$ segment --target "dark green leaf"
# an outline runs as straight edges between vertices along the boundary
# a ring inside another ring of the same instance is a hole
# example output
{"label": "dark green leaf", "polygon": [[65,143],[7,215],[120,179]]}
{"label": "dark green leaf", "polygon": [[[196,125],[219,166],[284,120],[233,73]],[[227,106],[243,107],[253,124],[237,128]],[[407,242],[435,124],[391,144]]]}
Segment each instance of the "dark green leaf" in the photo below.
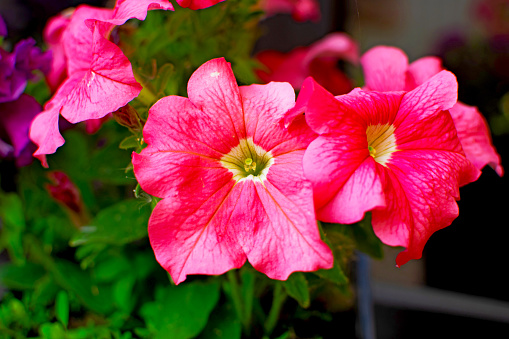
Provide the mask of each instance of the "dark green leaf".
{"label": "dark green leaf", "polygon": [[210,318],[205,328],[198,338],[201,339],[237,339],[241,338],[241,325],[240,321],[237,317],[233,305],[229,303],[223,303],[211,313]]}
{"label": "dark green leaf", "polygon": [[34,288],[37,281],[43,277],[46,272],[42,266],[33,263],[27,262],[21,266],[17,266],[13,264],[5,264],[1,266],[0,275],[2,283],[5,287],[15,290],[19,290],[30,289]]}
{"label": "dark green leaf", "polygon": [[80,232],[71,240],[71,245],[74,246],[91,243],[103,243],[117,245],[121,245],[129,243],[147,236],[147,229],[148,221],[151,211],[150,207],[137,200],[132,199],[120,202],[101,211],[91,223],[92,226],[82,227]]}
{"label": "dark green leaf", "polygon": [[301,306],[301,307],[305,308],[309,307],[310,303],[310,296],[308,287],[308,283],[303,273],[301,272],[293,272],[289,277],[284,283],[285,288],[289,296],[295,299]]}

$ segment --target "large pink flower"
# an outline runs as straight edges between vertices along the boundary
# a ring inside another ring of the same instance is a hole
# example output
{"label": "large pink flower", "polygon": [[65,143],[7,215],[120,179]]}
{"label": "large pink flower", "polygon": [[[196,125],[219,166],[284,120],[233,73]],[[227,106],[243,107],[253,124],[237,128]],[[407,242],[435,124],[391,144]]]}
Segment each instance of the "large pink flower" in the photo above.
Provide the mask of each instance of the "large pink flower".
{"label": "large pink flower", "polygon": [[257,70],[258,77],[263,81],[267,83],[271,81],[282,81],[289,82],[296,89],[300,89],[304,80],[310,75],[319,83],[332,93],[336,95],[348,93],[352,88],[352,83],[344,73],[336,67],[338,60],[343,59],[357,65],[359,59],[359,55],[357,43],[345,33],[332,33],[321,39],[308,47],[299,47],[287,53],[270,50],[259,53],[256,57],[268,70]]}
{"label": "large pink flower", "polygon": [[[399,48],[379,46],[371,49],[362,56],[361,61],[365,75],[366,89],[377,91],[393,91],[402,90],[409,91],[420,85],[436,74],[443,70],[440,59],[436,57],[425,57],[408,64],[408,58]],[[463,149],[468,159],[480,170],[489,164],[500,176],[504,175],[500,157],[492,144],[490,133],[485,119],[475,107],[458,102],[449,111],[453,119]]]}
{"label": "large pink flower", "polygon": [[303,178],[302,159],[306,147],[316,136],[306,125],[304,119],[296,121],[290,130],[281,128],[278,122],[284,113],[294,105],[295,95],[291,85],[284,83],[276,83],[238,87],[229,63],[222,58],[209,61],[200,67],[189,80],[188,89],[189,99],[171,95],[160,100],[149,110],[149,117],[143,132],[145,142],[149,145],[139,154],[133,154],[134,172],[142,188],[150,194],[163,198],[156,206],[149,221],[149,237],[158,262],[169,272],[176,283],[183,282],[188,274],[221,274],[228,270],[241,267],[247,259],[258,270],[275,279],[286,279],[292,271],[311,271],[332,266],[333,258],[330,249],[321,241],[315,220],[311,184]]}
{"label": "large pink flower", "polygon": [[55,152],[64,142],[58,128],[59,114],[72,123],[101,118],[123,106],[137,96],[142,88],[135,80],[130,62],[117,45],[108,40],[110,33],[116,25],[121,25],[131,18],[145,19],[148,10],[155,9],[173,9],[172,5],[166,0],[118,0],[114,9],[95,8],[85,5],[79,6],[73,13],[69,22],[62,20],[55,22],[55,26],[48,32],[46,36],[54,38],[53,43],[63,48],[63,52],[55,76],[61,76],[62,64],[66,64],[67,79],[62,83],[52,98],[45,106],[45,110],[33,120],[30,132],[30,137],[39,147],[34,154],[47,167],[46,155]]}
{"label": "large pink flower", "polygon": [[466,158],[457,137],[453,121],[448,111],[457,101],[457,84],[453,73],[443,71],[410,92],[367,92],[357,89],[346,95],[335,97],[311,79],[306,80],[300,94],[306,102],[306,122],[320,136],[310,144],[304,156],[304,174],[312,182],[318,219],[329,222],[352,223],[362,219],[366,211],[372,210],[372,222],[375,233],[384,243],[393,246],[403,246],[407,249],[398,255],[396,264],[401,265],[412,259],[420,258],[427,239],[437,230],[449,225],[458,214],[459,187],[476,179],[479,173]]}

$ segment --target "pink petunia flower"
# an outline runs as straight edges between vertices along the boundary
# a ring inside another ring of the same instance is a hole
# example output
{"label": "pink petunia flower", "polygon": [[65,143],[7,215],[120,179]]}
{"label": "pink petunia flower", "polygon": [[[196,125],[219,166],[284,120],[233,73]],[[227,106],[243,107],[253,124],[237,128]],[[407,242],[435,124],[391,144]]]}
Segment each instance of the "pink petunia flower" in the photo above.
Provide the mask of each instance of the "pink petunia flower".
{"label": "pink petunia flower", "polygon": [[317,0],[261,0],[260,3],[261,6],[268,16],[271,16],[276,14],[281,13],[291,14],[294,20],[298,22],[313,21],[319,21],[321,16],[320,10],[320,6]]}
{"label": "pink petunia flower", "polygon": [[[361,61],[365,74],[366,90],[387,91],[412,90],[443,70],[440,59],[436,57],[425,57],[408,64],[408,58],[399,48],[380,46],[371,49],[362,56]],[[449,111],[453,119],[463,149],[468,159],[480,170],[489,164],[500,176],[504,175],[500,157],[493,146],[488,126],[484,118],[477,108],[458,102]]]}
{"label": "pink petunia flower", "polygon": [[286,111],[294,105],[295,95],[292,87],[284,82],[238,87],[229,63],[221,58],[209,61],[195,71],[188,83],[189,99],[171,95],[160,100],[149,110],[149,117],[143,131],[145,142],[149,145],[139,154],[133,153],[134,172],[142,188],[148,193],[163,199],[156,206],[149,221],[149,237],[157,260],[170,274],[177,284],[185,280],[188,274],[221,274],[233,268],[240,268],[247,260],[257,269],[271,278],[285,280],[293,271],[309,271],[332,267],[333,259],[330,249],[321,241],[315,220],[311,184],[303,177],[302,160],[305,148],[316,136],[306,125],[304,119],[297,120],[290,130],[281,128],[278,122]]}
{"label": "pink petunia flower", "polygon": [[176,0],[177,2],[181,7],[188,8],[193,9],[191,10],[196,10],[210,7],[220,2],[225,1],[223,0]]}
{"label": "pink petunia flower", "polygon": [[63,31],[58,33],[54,30],[56,43],[60,42],[64,52],[66,67],[68,77],[60,86],[53,97],[45,106],[45,110],[33,120],[30,132],[30,137],[39,147],[34,154],[47,168],[46,155],[55,152],[64,142],[58,128],[59,113],[70,122],[75,123],[92,119],[100,119],[128,103],[138,95],[142,88],[135,79],[130,62],[118,47],[108,39],[113,28],[124,23],[130,18],[145,19],[148,10],[157,9],[168,9],[173,10],[173,6],[166,0],[118,0],[114,9],[96,8],[81,4],[73,13],[68,25],[63,22],[57,23],[57,29],[61,24]]}
{"label": "pink petunia flower", "polygon": [[345,33],[332,33],[321,39],[308,47],[300,47],[293,50],[288,53],[284,53],[270,50],[259,53],[256,57],[269,71],[258,70],[257,75],[263,82],[278,81],[288,82],[297,90],[301,88],[302,84],[306,77],[311,76],[323,86],[331,92],[336,95],[348,93],[352,88],[352,83],[344,73],[337,68],[337,61],[343,59],[357,65],[359,59],[359,55],[357,43]]}
{"label": "pink petunia flower", "polygon": [[298,100],[306,100],[306,122],[320,136],[310,144],[304,155],[304,174],[312,182],[318,219],[328,222],[353,223],[362,219],[367,211],[372,211],[372,223],[375,233],[386,245],[407,247],[405,251],[398,255],[396,262],[401,265],[412,259],[420,258],[425,244],[432,233],[449,225],[458,214],[459,187],[475,180],[480,173],[466,158],[461,147],[451,116],[448,111],[457,101],[457,83],[453,74],[444,70],[410,92],[368,92],[357,89],[348,94],[335,97],[310,78],[304,84]]}

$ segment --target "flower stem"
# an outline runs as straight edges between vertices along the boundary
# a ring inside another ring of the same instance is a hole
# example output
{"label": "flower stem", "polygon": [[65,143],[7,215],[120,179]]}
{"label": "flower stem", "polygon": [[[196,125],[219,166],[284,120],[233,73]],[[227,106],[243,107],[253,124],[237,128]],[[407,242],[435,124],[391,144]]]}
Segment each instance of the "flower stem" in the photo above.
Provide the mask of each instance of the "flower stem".
{"label": "flower stem", "polygon": [[265,329],[265,334],[270,335],[274,329],[277,323],[283,305],[287,295],[286,294],[281,283],[276,283],[273,294],[273,300],[272,305],[267,318],[264,325]]}
{"label": "flower stem", "polygon": [[236,275],[236,271],[231,270],[226,273],[228,279],[231,292],[231,295],[236,312],[239,319],[243,327],[244,331],[247,331],[249,327],[248,319],[245,315],[245,311],[243,306],[243,302],[238,280]]}

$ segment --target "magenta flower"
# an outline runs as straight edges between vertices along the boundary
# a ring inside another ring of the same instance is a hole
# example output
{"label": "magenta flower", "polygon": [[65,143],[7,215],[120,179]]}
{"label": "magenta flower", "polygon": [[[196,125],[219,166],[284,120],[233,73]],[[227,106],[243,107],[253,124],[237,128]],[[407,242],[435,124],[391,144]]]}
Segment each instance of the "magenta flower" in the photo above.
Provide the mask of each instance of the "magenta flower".
{"label": "magenta flower", "polygon": [[139,154],[133,154],[134,172],[142,188],[148,193],[163,199],[156,206],[149,221],[149,237],[157,260],[170,274],[177,284],[185,280],[188,274],[221,274],[233,268],[240,268],[247,260],[257,269],[271,278],[285,280],[293,271],[309,271],[332,267],[333,259],[330,249],[322,242],[316,225],[311,186],[303,177],[302,157],[307,146],[316,136],[306,125],[304,119],[297,120],[290,130],[282,129],[278,122],[286,111],[294,105],[295,95],[290,84],[278,83],[238,87],[229,63],[222,58],[209,61],[195,71],[188,83],[189,99],[171,95],[160,100],[149,110],[149,117],[143,132],[145,142],[149,145]]}
{"label": "magenta flower", "polygon": [[[59,113],[70,122],[75,123],[92,119],[99,119],[125,105],[137,96],[142,88],[135,80],[130,62],[117,45],[108,40],[111,32],[116,25],[121,25],[131,18],[145,19],[148,10],[157,9],[173,9],[172,5],[166,0],[118,0],[114,9],[96,8],[84,5],[79,6],[73,13],[69,23],[57,22],[55,29],[62,26],[63,32],[51,31],[47,34],[55,33],[55,43],[60,42],[63,48],[65,58],[60,62],[65,62],[68,78],[62,83],[53,97],[45,106],[45,111],[34,119],[30,132],[30,137],[39,147],[34,154],[47,168],[46,155],[55,152],[64,142],[58,128]],[[56,75],[62,72],[55,69]]]}
{"label": "magenta flower", "polygon": [[67,59],[62,42],[62,36],[71,20],[72,12],[66,12],[50,18],[43,31],[43,37],[52,52],[53,58],[50,71],[46,76],[46,80],[52,92],[55,92],[63,81],[67,78]]}
{"label": "magenta flower", "polygon": [[[433,57],[425,57],[415,61],[409,65],[407,56],[399,49],[392,47],[379,46],[369,50],[362,56],[361,61],[365,75],[366,89],[377,91],[398,91],[402,90],[409,91],[422,84],[443,69],[439,58]],[[449,111],[453,119],[463,149],[468,159],[480,170],[489,164],[500,176],[504,175],[500,157],[493,146],[489,129],[485,120],[477,108],[458,102]]]}
{"label": "magenta flower", "polygon": [[317,0],[261,0],[261,6],[268,16],[271,16],[276,14],[281,13],[291,14],[294,20],[298,22],[310,21],[319,21],[321,16],[320,10],[320,6]]}
{"label": "magenta flower", "polygon": [[176,0],[177,2],[180,6],[185,8],[189,8],[193,10],[201,9],[205,8],[210,7],[220,2],[225,1],[223,0]]}
{"label": "magenta flower", "polygon": [[453,73],[443,71],[410,92],[368,92],[358,89],[335,98],[310,78],[305,83],[300,93],[306,102],[306,122],[320,136],[310,144],[304,156],[304,174],[313,184],[314,196],[318,219],[328,222],[351,223],[361,220],[365,212],[372,210],[372,223],[375,233],[386,245],[407,247],[405,251],[398,255],[396,262],[401,265],[412,259],[420,258],[427,239],[437,230],[449,225],[458,215],[458,207],[455,200],[459,199],[459,187],[477,179],[479,173],[466,158],[460,145],[452,119],[448,111],[457,101],[457,84]]}
{"label": "magenta flower", "polygon": [[32,97],[23,93],[16,100],[3,103],[0,103],[0,158],[13,157],[18,167],[25,166],[32,162],[33,158],[31,154],[35,147],[30,142],[28,135],[30,124],[32,120],[42,109],[41,105]]}
{"label": "magenta flower", "polygon": [[340,58],[346,60],[354,64],[358,63],[359,55],[357,43],[344,33],[332,33],[308,47],[302,47],[294,49],[288,53],[284,53],[270,50],[259,53],[256,57],[269,71],[257,70],[257,75],[263,82],[267,83],[271,81],[281,81],[288,82],[296,89],[300,89],[304,80],[310,75],[319,83],[331,92],[336,95],[348,93],[352,88],[352,84],[345,74],[337,68],[337,62]]}

